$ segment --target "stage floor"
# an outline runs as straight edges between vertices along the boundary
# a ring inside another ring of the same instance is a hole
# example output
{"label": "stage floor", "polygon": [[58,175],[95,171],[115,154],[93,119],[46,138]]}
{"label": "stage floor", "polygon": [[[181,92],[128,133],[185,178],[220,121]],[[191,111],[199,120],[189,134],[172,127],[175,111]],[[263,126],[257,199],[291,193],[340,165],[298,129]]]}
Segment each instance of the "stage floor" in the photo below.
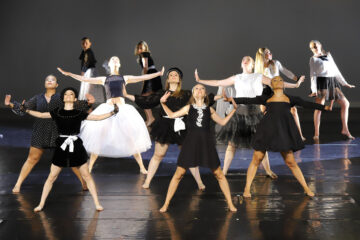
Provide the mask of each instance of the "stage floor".
{"label": "stage floor", "polygon": [[[351,141],[345,140],[340,133],[341,127],[339,109],[323,114],[320,143],[315,145],[311,139],[313,132],[311,111],[299,109],[304,135],[308,138],[305,149],[296,153],[295,157],[316,197],[312,199],[304,196],[302,189],[277,153],[270,154],[270,161],[273,171],[280,175],[276,181],[266,177],[263,170],[259,170],[252,188],[253,199],[246,200],[241,197],[245,183],[245,173],[252,156],[252,150],[238,150],[232,164],[228,178],[234,203],[239,212],[231,213],[226,210],[226,203],[215,179],[207,169],[201,169],[202,177],[207,189],[203,192],[197,189],[196,183],[188,173],[180,184],[167,213],[163,214],[158,211],[164,201],[168,185],[176,166],[176,160],[179,149],[175,146],[171,146],[154,179],[149,190],[140,188],[146,176],[140,174],[135,159],[121,159],[99,158],[93,170],[93,176],[97,184],[100,200],[105,209],[103,212],[96,212],[90,194],[81,190],[80,184],[69,169],[64,169],[55,184],[43,211],[35,214],[32,209],[38,204],[44,182],[49,172],[51,152],[47,151],[24,183],[20,194],[12,194],[11,190],[16,181],[20,169],[27,155],[31,132],[31,118],[18,118],[7,110],[0,109],[0,183],[0,239],[175,239],[360,239],[360,124],[360,109],[351,109],[349,125],[352,133],[358,139]],[[152,149],[142,155],[146,166],[153,153]],[[224,158],[225,146],[219,144],[218,149],[221,160]]]}

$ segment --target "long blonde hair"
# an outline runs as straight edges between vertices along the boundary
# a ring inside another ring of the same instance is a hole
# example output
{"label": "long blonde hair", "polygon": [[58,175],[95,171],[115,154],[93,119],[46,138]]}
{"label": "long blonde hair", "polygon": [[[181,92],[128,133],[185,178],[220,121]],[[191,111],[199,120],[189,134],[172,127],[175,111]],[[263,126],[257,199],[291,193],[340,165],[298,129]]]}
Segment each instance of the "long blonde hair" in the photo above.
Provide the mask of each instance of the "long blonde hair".
{"label": "long blonde hair", "polygon": [[[265,60],[265,52],[267,51],[271,51],[268,48],[264,47],[263,48],[259,48],[257,52],[256,51],[255,66],[254,72],[257,73],[259,73],[264,74],[266,58]],[[273,67],[275,65],[273,60],[269,61],[269,67]]]}
{"label": "long blonde hair", "polygon": [[150,53],[149,47],[147,43],[144,41],[140,41],[140,42],[136,44],[134,52],[135,57],[137,55],[139,55],[138,50],[139,46],[141,46],[141,45],[145,47],[145,48],[144,52],[148,52]]}

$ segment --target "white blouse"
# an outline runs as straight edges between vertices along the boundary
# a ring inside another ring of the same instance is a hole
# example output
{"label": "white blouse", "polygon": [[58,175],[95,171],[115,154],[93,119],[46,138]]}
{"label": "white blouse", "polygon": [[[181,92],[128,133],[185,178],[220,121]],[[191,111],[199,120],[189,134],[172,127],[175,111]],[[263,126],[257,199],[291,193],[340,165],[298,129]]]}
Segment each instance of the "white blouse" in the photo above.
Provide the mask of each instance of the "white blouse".
{"label": "white blouse", "polygon": [[317,92],[317,88],[316,77],[335,77],[338,82],[343,86],[348,84],[342,75],[333,59],[333,58],[329,51],[327,54],[327,60],[322,60],[321,58],[317,57],[314,56],[310,58],[310,62],[309,63],[310,67],[311,89],[312,93],[316,93]]}
{"label": "white blouse", "polygon": [[279,61],[275,60],[273,60],[274,64],[269,64],[264,70],[264,75],[269,78],[272,79],[273,77],[280,76],[280,72],[284,74],[287,77],[291,79],[294,79],[295,75],[289,70],[282,66],[282,65]]}
{"label": "white blouse", "polygon": [[250,74],[246,73],[243,73],[236,75],[236,77],[234,85],[236,93],[236,97],[246,97],[251,98],[262,95],[263,88],[262,81],[263,75],[259,73],[252,73]]}

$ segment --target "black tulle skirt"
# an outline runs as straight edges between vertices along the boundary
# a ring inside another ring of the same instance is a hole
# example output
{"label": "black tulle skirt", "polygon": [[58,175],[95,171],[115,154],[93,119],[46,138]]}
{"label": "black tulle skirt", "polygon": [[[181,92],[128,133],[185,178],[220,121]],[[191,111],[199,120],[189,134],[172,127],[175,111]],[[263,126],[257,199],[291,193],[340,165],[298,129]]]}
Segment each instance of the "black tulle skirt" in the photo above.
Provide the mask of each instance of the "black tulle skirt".
{"label": "black tulle skirt", "polygon": [[217,141],[227,145],[229,141],[237,147],[246,148],[250,147],[251,140],[256,131],[256,125],[259,123],[263,116],[263,114],[260,109],[259,105],[239,105],[237,110],[233,117],[229,121],[225,126],[221,127],[216,137]]}
{"label": "black tulle skirt", "polygon": [[215,145],[215,140],[211,131],[204,129],[189,129],[187,133],[184,141],[178,158],[177,165],[184,168],[188,168],[200,166],[209,168],[213,170],[218,168],[220,166],[220,162],[217,151]]}
{"label": "black tulle skirt", "polygon": [[324,97],[325,97],[326,100],[335,100],[344,98],[344,95],[342,91],[341,92],[341,87],[335,77],[317,77],[317,96],[321,98]]}
{"label": "black tulle skirt", "polygon": [[65,151],[60,147],[63,143],[66,138],[62,137],[58,137],[56,141],[56,146],[54,154],[52,159],[52,163],[57,166],[62,167],[78,167],[82,165],[87,162],[88,156],[83,144],[82,140],[79,138],[75,141],[74,142],[74,150],[73,152],[69,152],[69,145],[65,150]]}
{"label": "black tulle skirt", "polygon": [[[144,81],[142,91],[141,93],[143,94],[148,93],[155,92],[162,89],[162,86],[161,77],[159,76],[152,79]],[[158,71],[155,69],[149,69],[147,73],[148,74],[155,73]]]}
{"label": "black tulle skirt", "polygon": [[182,130],[178,132],[174,132],[174,124],[175,120],[173,119],[165,118],[160,116],[159,118],[155,120],[153,124],[151,125],[151,129],[150,134],[153,140],[162,144],[173,144],[182,145],[186,135],[186,130]]}

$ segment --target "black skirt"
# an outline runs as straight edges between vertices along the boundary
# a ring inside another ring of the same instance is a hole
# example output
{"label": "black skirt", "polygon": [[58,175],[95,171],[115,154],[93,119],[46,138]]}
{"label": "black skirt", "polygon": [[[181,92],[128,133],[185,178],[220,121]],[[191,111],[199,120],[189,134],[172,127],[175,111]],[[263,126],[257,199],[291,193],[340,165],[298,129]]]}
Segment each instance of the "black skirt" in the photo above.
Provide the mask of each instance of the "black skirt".
{"label": "black skirt", "polygon": [[73,152],[69,152],[69,145],[65,150],[65,152],[61,147],[61,146],[64,142],[66,138],[67,137],[58,137],[56,141],[56,148],[52,159],[52,163],[55,165],[59,167],[78,167],[82,165],[87,162],[88,156],[83,144],[82,140],[78,137],[78,138],[74,143],[74,150]]}
{"label": "black skirt", "polygon": [[218,155],[215,145],[215,140],[211,132],[204,129],[190,129],[187,133],[184,141],[178,158],[177,165],[184,168],[188,168],[200,166],[209,168],[213,170],[217,169],[220,165],[220,161]]}
{"label": "black skirt", "polygon": [[237,110],[233,117],[229,121],[225,126],[221,127],[216,137],[217,141],[227,145],[229,141],[237,147],[244,148],[249,148],[251,140],[256,131],[256,125],[259,123],[263,116],[263,114],[260,109],[259,105],[239,105]]}
{"label": "black skirt", "polygon": [[182,130],[178,132],[174,132],[174,119],[165,118],[163,117],[159,117],[159,118],[155,120],[153,124],[151,125],[151,129],[150,134],[153,140],[162,144],[173,144],[182,145],[183,142],[186,135],[186,130]]}
{"label": "black skirt", "polygon": [[335,100],[344,98],[344,95],[342,91],[341,92],[341,87],[335,77],[318,77],[316,78],[317,84],[317,96],[321,98],[325,97],[326,100]]}
{"label": "black skirt", "polygon": [[[159,76],[152,79],[144,81],[142,91],[141,93],[143,94],[148,93],[155,92],[162,89],[162,86],[161,77]],[[155,73],[158,71],[155,69],[149,69],[147,73],[148,74]]]}

